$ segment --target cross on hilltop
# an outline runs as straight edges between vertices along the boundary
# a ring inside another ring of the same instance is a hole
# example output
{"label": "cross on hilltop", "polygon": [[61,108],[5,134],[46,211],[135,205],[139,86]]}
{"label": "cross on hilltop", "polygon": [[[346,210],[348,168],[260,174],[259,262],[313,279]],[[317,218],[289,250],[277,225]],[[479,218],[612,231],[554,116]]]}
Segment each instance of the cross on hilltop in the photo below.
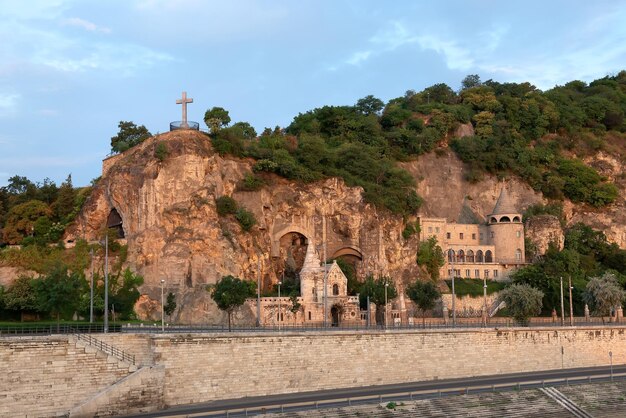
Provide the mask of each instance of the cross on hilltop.
{"label": "cross on hilltop", "polygon": [[176,99],[176,104],[182,104],[182,117],[181,128],[188,128],[189,126],[187,120],[187,104],[189,103],[193,103],[193,98],[187,98],[187,93],[183,90],[181,99],[177,100]]}

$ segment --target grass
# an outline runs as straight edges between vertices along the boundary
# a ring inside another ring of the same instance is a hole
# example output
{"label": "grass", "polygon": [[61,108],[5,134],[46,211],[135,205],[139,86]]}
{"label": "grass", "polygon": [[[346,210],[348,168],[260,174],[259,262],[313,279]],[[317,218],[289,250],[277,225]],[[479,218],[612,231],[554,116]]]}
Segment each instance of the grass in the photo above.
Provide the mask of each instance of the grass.
{"label": "grass", "polygon": [[[471,279],[457,278],[455,281],[455,292],[457,296],[463,296],[468,295],[474,297],[478,297],[483,295],[483,279]],[[505,283],[487,280],[487,295],[502,290],[506,287]],[[452,286],[451,280],[445,280],[450,290]]]}

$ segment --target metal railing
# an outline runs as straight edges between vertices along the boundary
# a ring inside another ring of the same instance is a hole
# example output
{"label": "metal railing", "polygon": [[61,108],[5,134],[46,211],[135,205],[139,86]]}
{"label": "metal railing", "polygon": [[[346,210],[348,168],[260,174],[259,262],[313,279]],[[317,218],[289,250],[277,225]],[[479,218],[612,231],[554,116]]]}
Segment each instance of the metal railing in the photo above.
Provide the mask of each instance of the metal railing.
{"label": "metal railing", "polygon": [[135,365],[135,355],[132,355],[120,349],[95,338],[88,334],[75,333],[74,335],[77,339],[85,342],[89,345],[105,353],[113,356],[122,361],[130,363]]}
{"label": "metal railing", "polygon": [[[103,324],[38,324],[34,325],[24,324],[18,325],[10,325],[0,326],[0,337],[5,336],[22,336],[49,335],[62,334],[85,333],[102,333],[104,330]],[[118,324],[109,326],[108,332],[121,332],[122,327]]]}

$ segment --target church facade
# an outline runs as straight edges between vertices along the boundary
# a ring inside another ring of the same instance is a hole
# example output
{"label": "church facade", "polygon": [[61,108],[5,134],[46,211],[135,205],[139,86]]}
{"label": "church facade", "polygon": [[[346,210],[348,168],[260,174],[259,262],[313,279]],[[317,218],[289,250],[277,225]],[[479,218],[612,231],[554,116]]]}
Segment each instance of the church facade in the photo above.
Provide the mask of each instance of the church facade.
{"label": "church facade", "polygon": [[450,222],[443,218],[426,218],[420,217],[421,241],[434,237],[444,252],[446,262],[440,271],[440,277],[445,278],[453,277],[495,280],[502,280],[508,277],[511,272],[526,264],[524,240],[524,226],[522,222],[522,215],[515,207],[505,187],[503,188],[492,213],[487,216],[486,223],[462,223]]}

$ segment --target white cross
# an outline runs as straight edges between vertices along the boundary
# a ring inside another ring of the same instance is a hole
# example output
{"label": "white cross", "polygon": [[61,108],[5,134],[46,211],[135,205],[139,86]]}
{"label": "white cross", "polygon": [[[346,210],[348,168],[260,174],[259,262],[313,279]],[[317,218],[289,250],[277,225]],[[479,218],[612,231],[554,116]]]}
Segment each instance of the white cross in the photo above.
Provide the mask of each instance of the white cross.
{"label": "white cross", "polygon": [[187,120],[187,104],[189,103],[193,103],[193,99],[191,98],[187,98],[186,92],[184,90],[182,93],[182,98],[176,101],[176,104],[182,104],[182,121],[181,126],[184,127],[188,127]]}

